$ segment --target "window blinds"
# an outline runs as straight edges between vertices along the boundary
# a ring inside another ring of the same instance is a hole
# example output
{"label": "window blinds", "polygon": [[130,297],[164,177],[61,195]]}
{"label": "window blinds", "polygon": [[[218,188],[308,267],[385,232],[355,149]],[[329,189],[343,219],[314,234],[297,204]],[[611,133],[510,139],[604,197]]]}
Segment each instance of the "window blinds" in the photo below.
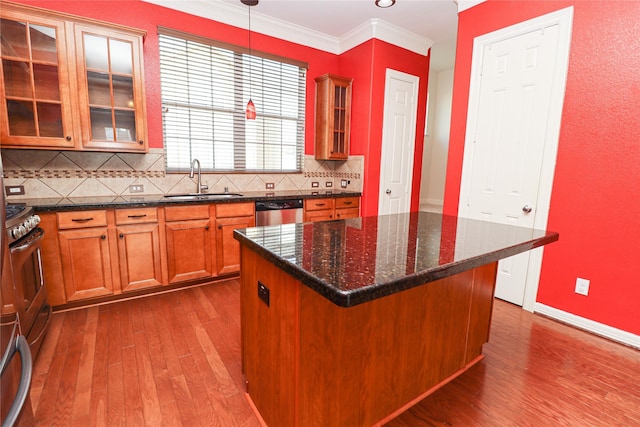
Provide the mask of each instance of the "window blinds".
{"label": "window blinds", "polygon": [[[245,49],[199,38],[181,37],[174,32],[160,30],[159,39],[164,146],[168,171],[179,171],[188,169],[193,158],[199,159],[203,170],[217,172],[285,172],[301,170],[304,147],[306,65],[266,55],[251,54]],[[250,97],[258,110],[256,120],[245,120],[245,107]]]}

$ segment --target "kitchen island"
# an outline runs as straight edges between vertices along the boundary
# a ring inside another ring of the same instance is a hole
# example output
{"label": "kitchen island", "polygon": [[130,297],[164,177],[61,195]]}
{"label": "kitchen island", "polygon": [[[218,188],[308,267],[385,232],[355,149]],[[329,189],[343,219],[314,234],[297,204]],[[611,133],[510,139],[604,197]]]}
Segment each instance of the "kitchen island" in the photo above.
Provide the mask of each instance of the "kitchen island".
{"label": "kitchen island", "polygon": [[235,238],[241,242],[241,303],[242,361],[249,399],[268,426],[366,426],[382,424],[445,384],[482,359],[482,345],[488,341],[498,260],[556,241],[559,234],[423,212],[335,221],[252,228],[235,231]]}

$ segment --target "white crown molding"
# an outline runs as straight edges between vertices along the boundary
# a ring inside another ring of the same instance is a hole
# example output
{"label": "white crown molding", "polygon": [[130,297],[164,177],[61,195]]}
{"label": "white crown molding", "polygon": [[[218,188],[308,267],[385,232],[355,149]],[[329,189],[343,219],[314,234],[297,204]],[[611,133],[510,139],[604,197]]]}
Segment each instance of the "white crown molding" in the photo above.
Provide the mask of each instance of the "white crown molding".
{"label": "white crown molding", "polygon": [[458,13],[475,6],[486,1],[487,0],[457,0],[458,9]]}
{"label": "white crown molding", "polygon": [[536,302],[534,311],[562,322],[593,333],[623,344],[640,349],[640,336],[582,317]]}
{"label": "white crown molding", "polygon": [[[339,38],[256,12],[251,14],[251,31],[255,32],[335,54],[340,54],[372,38],[376,38],[422,55],[426,55],[434,41],[378,19],[372,19],[356,28]],[[245,29],[248,29],[248,17],[246,8],[221,1],[201,0],[142,0],[149,3]]]}
{"label": "white crown molding", "polygon": [[426,56],[434,42],[427,38],[411,32],[380,19],[370,19],[370,20],[351,30],[340,38],[340,53],[346,52],[356,46],[373,38],[375,38],[406,49],[418,54]]}

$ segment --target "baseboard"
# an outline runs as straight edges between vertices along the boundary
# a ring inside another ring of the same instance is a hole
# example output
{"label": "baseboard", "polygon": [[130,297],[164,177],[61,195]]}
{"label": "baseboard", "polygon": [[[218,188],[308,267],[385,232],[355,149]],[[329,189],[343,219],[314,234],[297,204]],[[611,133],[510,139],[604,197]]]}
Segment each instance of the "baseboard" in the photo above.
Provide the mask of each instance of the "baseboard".
{"label": "baseboard", "polygon": [[541,314],[595,334],[632,347],[640,349],[640,336],[588,319],[536,302],[534,308],[534,312]]}

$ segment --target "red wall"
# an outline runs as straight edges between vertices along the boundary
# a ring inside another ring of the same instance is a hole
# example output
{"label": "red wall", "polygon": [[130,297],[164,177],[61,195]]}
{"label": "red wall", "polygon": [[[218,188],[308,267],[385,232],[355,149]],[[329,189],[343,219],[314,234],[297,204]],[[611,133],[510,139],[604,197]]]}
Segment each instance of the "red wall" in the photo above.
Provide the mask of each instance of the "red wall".
{"label": "red wall", "polygon": [[395,46],[380,40],[372,39],[340,55],[340,69],[342,74],[354,77],[353,86],[354,94],[352,108],[352,126],[359,131],[351,133],[351,155],[365,155],[365,173],[363,185],[362,212],[364,216],[377,215],[380,174],[384,93],[387,68],[418,76],[420,80],[418,91],[418,109],[417,113],[412,188],[411,211],[417,211],[419,207],[419,199],[423,151],[429,64],[430,58]]}
{"label": "red wall", "polygon": [[[640,216],[640,198],[636,194],[640,178],[640,41],[638,33],[640,18],[640,1],[489,1],[459,13],[459,28],[454,83],[450,147],[445,194],[445,213],[457,213],[467,110],[473,38],[492,31],[569,6],[574,6],[574,21],[565,99],[548,225],[549,229],[559,232],[560,240],[545,249],[537,301],[549,306],[638,335],[640,331]],[[576,277],[582,277],[591,280],[589,297],[574,294]]]}

